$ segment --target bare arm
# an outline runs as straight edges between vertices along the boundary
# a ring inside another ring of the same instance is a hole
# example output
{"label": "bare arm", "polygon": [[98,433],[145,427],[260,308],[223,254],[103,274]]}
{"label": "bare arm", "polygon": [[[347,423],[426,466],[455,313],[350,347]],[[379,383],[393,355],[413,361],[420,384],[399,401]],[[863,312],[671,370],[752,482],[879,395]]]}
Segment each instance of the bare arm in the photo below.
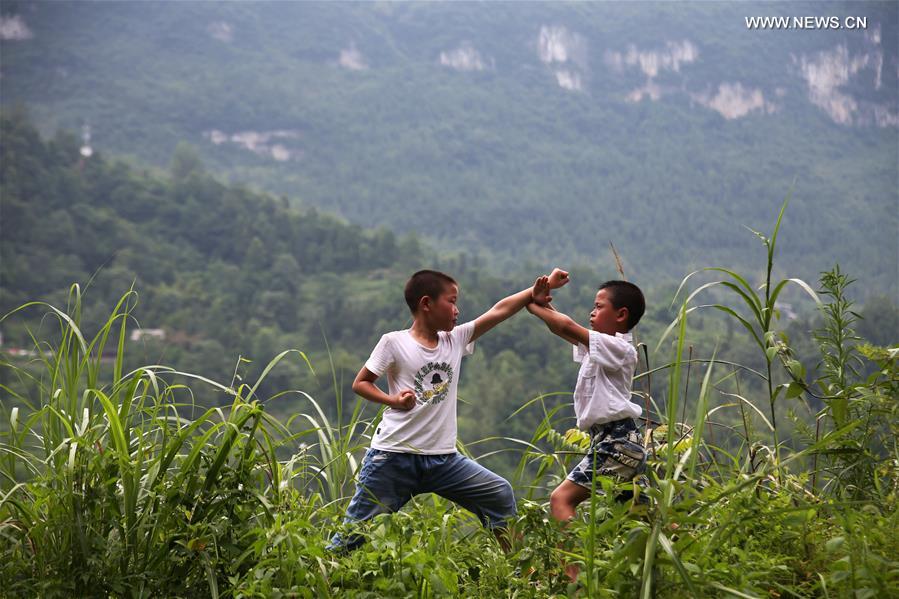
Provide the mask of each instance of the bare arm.
{"label": "bare arm", "polygon": [[533,298],[532,287],[506,297],[498,302],[489,310],[480,316],[475,321],[471,341],[472,342],[490,330],[498,324],[515,314],[530,303]]}
{"label": "bare arm", "polygon": [[395,395],[389,395],[383,391],[374,384],[379,377],[363,366],[353,381],[352,388],[354,392],[367,400],[384,405],[397,410],[410,410],[415,406],[416,400],[414,392],[408,388]]}
{"label": "bare arm", "polygon": [[552,306],[546,307],[542,306],[536,303],[532,303],[527,306],[527,310],[545,322],[551,332],[573,344],[578,344],[589,345],[589,330],[581,326],[568,316],[557,311]]}
{"label": "bare arm", "polygon": [[495,304],[492,308],[476,319],[471,343],[497,325],[533,302],[543,305],[551,301],[550,290],[564,286],[568,281],[568,272],[556,267],[549,276],[545,275],[537,278],[532,288],[523,290],[507,297]]}

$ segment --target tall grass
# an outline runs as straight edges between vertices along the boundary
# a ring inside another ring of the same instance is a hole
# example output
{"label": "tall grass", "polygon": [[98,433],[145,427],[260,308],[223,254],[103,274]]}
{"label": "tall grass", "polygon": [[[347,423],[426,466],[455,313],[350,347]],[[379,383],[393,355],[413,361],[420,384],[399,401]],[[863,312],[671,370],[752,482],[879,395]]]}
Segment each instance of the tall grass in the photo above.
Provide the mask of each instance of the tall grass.
{"label": "tall grass", "polygon": [[[728,596],[751,597],[766,594],[805,596],[855,594],[881,596],[899,593],[896,559],[881,560],[896,543],[874,529],[868,533],[880,547],[877,558],[865,552],[866,568],[856,569],[855,557],[839,551],[847,539],[840,533],[851,530],[858,548],[862,531],[840,525],[839,512],[876,514],[878,525],[897,524],[896,492],[899,475],[895,435],[889,441],[887,431],[896,431],[896,403],[889,409],[882,398],[897,389],[896,350],[865,349],[869,358],[877,357],[875,372],[866,379],[859,378],[861,354],[851,351],[853,317],[840,285],[845,283],[838,270],[822,275],[823,292],[835,301],[825,306],[807,283],[796,278],[772,282],[775,243],[786,206],[784,202],[770,239],[756,232],[766,249],[766,280],[756,289],[741,274],[722,268],[705,269],[725,274],[727,279],[704,284],[682,300],[677,317],[660,339],[656,354],[671,331],[677,330],[671,362],[646,371],[635,377],[649,380],[653,374],[667,371],[669,380],[660,425],[646,432],[652,455],[649,512],[635,519],[633,509],[591,499],[584,518],[571,527],[583,542],[563,550],[561,558],[583,561],[582,583],[590,596],[621,594],[628,596]],[[834,426],[786,456],[783,452],[774,405],[779,397],[793,398],[811,391],[804,369],[789,347],[787,336],[777,330],[777,299],[788,283],[794,283],[810,295],[825,316],[825,328],[818,334],[825,368],[820,374],[825,395],[811,397],[827,402],[821,416],[832,413]],[[684,359],[688,314],[701,308],[713,308],[739,321],[765,359],[764,373],[720,359]],[[800,466],[822,454],[845,468],[827,478],[834,485],[855,490],[868,484],[867,504],[854,503],[815,493],[807,481],[819,473],[802,471]],[[549,450],[530,451],[522,460],[541,465],[540,474],[555,466],[560,478],[567,467],[560,459],[571,447],[572,433],[556,433],[547,410],[530,445],[544,439],[554,442]],[[748,461],[706,441],[711,415],[738,409]],[[724,303],[691,306],[696,295],[718,284],[731,292],[744,311]],[[768,416],[741,389],[738,373],[744,371],[765,384]],[[747,411],[763,421],[775,440],[770,450],[752,437]],[[690,365],[706,364],[696,397],[688,397]],[[696,407],[691,427],[675,418],[690,404]],[[825,560],[841,555],[826,573],[815,571]],[[786,382],[775,383],[776,364],[783,366]],[[777,545],[785,553],[761,549],[765,542]],[[646,405],[660,404],[647,392]],[[688,371],[686,385],[680,377],[685,365]],[[846,405],[856,406],[851,418]],[[634,579],[621,578],[629,570]],[[729,367],[719,375],[719,366]]]}
{"label": "tall grass", "polygon": [[[355,457],[365,447],[371,431],[376,427],[380,419],[381,412],[372,420],[363,419],[364,400],[356,398],[352,411],[345,422],[343,394],[343,387],[338,380],[329,347],[328,354],[335,398],[336,419],[332,422],[320,404],[311,395],[300,391],[296,392],[312,409],[312,413],[299,412],[288,418],[286,425],[289,429],[295,420],[299,420],[309,427],[297,433],[297,439],[307,435],[313,436],[315,441],[309,445],[303,444],[304,454],[315,453],[316,458],[311,466],[322,497],[326,501],[338,501],[351,495],[354,488],[353,478],[359,465]],[[308,485],[309,481],[303,481]]]}
{"label": "tall grass", "polygon": [[[124,373],[125,329],[137,299],[135,292],[126,293],[94,337],[87,339],[80,326],[81,289],[72,287],[67,311],[39,303],[27,304],[14,312],[41,307],[54,317],[59,329],[55,346],[35,339],[36,363],[24,367],[2,364],[19,382],[2,385],[9,423],[1,449],[3,535],[12,543],[3,556],[24,568],[16,573],[4,568],[8,589],[29,589],[45,594],[94,594],[100,592],[141,596],[159,593],[163,589],[200,589],[218,595],[218,582],[245,545],[241,536],[249,527],[272,522],[284,488],[276,450],[285,430],[265,415],[255,394],[260,381],[286,353],[272,361],[255,384],[232,388],[201,377],[160,366],[148,366]],[[189,388],[177,379],[208,385],[233,398],[229,407],[201,409],[189,402]],[[111,366],[103,363],[108,340],[117,341]],[[21,394],[14,386],[31,391],[30,395]]]}
{"label": "tall grass", "polygon": [[[765,280],[757,288],[750,284],[744,276],[730,269],[719,267],[711,267],[690,273],[682,280],[674,299],[693,276],[701,272],[715,272],[725,275],[724,279],[705,283],[689,294],[682,305],[688,306],[696,296],[710,288],[720,286],[731,292],[742,308],[742,312],[731,306],[719,303],[694,306],[682,311],[682,315],[697,309],[712,308],[722,312],[734,319],[749,333],[749,337],[760,350],[764,358],[766,372],[764,379],[766,385],[771,429],[773,436],[773,452],[775,464],[779,463],[781,446],[775,408],[776,400],[782,392],[787,391],[786,396],[794,397],[802,392],[802,385],[776,385],[773,377],[774,365],[779,355],[788,373],[795,379],[803,380],[804,374],[802,365],[785,351],[787,340],[785,335],[774,328],[778,316],[777,301],[784,288],[791,282],[803,290],[820,306],[820,300],[812,288],[802,279],[790,278],[772,282],[776,244],[783,216],[789,202],[789,196],[782,205],[770,237],[752,229],[748,229],[762,242],[766,252]],[[659,342],[660,347],[667,334],[667,330]],[[678,323],[678,319],[670,325],[669,330]]]}

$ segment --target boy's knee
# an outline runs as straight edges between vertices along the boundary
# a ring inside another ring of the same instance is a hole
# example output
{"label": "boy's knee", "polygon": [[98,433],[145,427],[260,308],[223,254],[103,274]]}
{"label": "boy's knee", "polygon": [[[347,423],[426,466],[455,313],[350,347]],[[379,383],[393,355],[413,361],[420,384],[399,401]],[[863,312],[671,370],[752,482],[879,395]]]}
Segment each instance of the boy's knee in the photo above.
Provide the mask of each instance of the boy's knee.
{"label": "boy's knee", "polygon": [[576,507],[580,501],[571,491],[563,486],[559,486],[553,490],[550,496],[550,508],[554,514],[555,513],[572,509]]}
{"label": "boy's knee", "polygon": [[491,528],[504,528],[517,514],[517,507],[512,486],[508,481],[501,479],[502,482],[498,484],[489,503],[489,507],[484,505],[479,514],[484,524]]}
{"label": "boy's knee", "polygon": [[563,491],[558,487],[553,490],[550,496],[550,507],[553,512],[556,512],[559,508],[564,506],[566,503]]}
{"label": "boy's knee", "polygon": [[517,512],[517,508],[514,496],[514,492],[511,485],[508,481],[504,480],[498,492],[498,500],[508,511],[510,515],[514,516]]}

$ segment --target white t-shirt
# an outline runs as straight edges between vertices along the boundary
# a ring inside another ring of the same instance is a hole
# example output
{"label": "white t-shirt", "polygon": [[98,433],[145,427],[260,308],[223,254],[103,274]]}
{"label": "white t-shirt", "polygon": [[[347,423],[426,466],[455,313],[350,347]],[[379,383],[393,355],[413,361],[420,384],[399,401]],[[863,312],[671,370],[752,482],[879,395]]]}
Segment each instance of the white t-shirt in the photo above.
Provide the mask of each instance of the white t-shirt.
{"label": "white t-shirt", "polygon": [[457,424],[456,410],[458,381],[462,356],[473,353],[474,345],[470,342],[474,329],[474,321],[454,327],[450,332],[439,332],[437,348],[431,349],[423,346],[413,338],[410,330],[395,331],[383,335],[365,364],[366,369],[379,376],[387,375],[389,394],[394,395],[405,389],[412,389],[416,396],[416,405],[409,411],[387,408],[372,438],[372,447],[380,450],[424,454],[447,454],[456,452]]}
{"label": "white t-shirt", "polygon": [[614,336],[590,330],[589,335],[589,349],[580,343],[573,347],[574,361],[581,363],[574,395],[574,405],[578,429],[587,430],[594,424],[601,424],[629,417],[636,418],[642,414],[641,406],[630,401],[632,381],[637,362],[637,353],[632,343],[632,335],[628,333],[616,333]]}

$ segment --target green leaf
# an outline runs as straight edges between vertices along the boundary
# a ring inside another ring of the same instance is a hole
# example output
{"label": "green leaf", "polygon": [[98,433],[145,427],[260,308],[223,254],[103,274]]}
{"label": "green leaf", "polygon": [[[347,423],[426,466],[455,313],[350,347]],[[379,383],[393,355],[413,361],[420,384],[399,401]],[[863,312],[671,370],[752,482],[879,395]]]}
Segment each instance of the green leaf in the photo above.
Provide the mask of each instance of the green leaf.
{"label": "green leaf", "polygon": [[795,398],[801,396],[804,390],[802,386],[794,382],[789,384],[785,396],[786,399],[790,399]]}
{"label": "green leaf", "polygon": [[805,369],[802,363],[795,359],[787,360],[786,366],[788,370],[794,379],[800,380],[804,380],[805,376]]}

